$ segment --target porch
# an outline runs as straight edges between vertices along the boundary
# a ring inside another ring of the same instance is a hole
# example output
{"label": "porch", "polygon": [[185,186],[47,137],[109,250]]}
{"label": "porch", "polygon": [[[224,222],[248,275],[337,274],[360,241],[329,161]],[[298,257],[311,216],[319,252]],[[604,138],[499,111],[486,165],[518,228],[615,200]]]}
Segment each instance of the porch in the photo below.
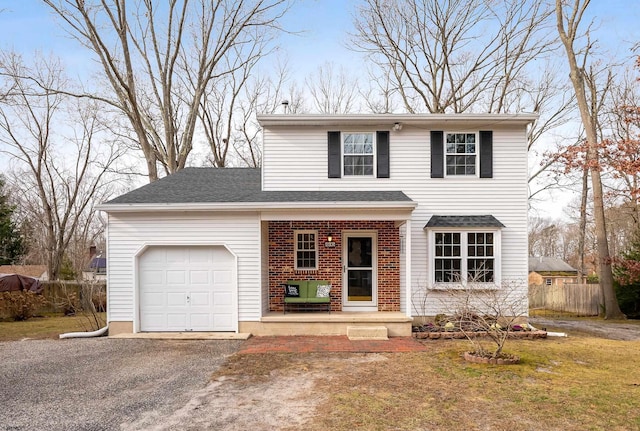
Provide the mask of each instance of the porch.
{"label": "porch", "polygon": [[[263,297],[265,301],[264,317],[284,312],[285,285],[289,283],[297,285],[307,282],[329,286],[329,305],[331,312],[355,312],[354,316],[360,316],[364,313],[387,312],[407,312],[405,286],[408,270],[407,257],[401,244],[406,238],[407,220],[386,220],[382,217],[378,220],[347,220],[343,219],[301,220],[272,220],[263,222],[263,231],[267,234],[262,243],[262,262],[268,262],[268,272],[263,273]],[[298,287],[301,296],[306,296],[307,289]],[[316,296],[315,286],[312,293]]]}
{"label": "porch", "polygon": [[321,312],[304,312],[283,314],[282,312],[270,312],[263,316],[259,322],[240,322],[242,332],[249,332],[256,336],[336,335],[347,335],[350,328],[382,327],[386,328],[388,337],[411,336],[411,330],[412,318],[401,312],[362,312],[332,311],[331,313]]}

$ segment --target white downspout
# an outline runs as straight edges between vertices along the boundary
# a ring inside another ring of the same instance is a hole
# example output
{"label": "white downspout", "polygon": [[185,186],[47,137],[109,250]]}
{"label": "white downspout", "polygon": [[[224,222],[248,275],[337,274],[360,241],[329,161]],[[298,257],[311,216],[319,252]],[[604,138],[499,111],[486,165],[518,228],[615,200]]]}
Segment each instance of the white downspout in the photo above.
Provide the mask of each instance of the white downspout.
{"label": "white downspout", "polygon": [[108,325],[95,331],[89,332],[73,332],[60,334],[59,337],[60,339],[75,338],[86,338],[97,337],[105,335],[108,331]]}

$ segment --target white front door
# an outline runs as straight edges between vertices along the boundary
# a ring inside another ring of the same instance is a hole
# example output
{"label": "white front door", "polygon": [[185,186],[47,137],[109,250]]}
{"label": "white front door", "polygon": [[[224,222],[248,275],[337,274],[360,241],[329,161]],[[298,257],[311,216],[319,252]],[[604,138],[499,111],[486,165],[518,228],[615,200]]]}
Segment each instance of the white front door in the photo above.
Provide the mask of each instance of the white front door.
{"label": "white front door", "polygon": [[343,311],[377,311],[377,234],[373,232],[352,231],[342,233],[343,251]]}
{"label": "white front door", "polygon": [[139,289],[140,331],[235,331],[237,324],[235,257],[225,248],[221,246],[206,247],[196,246],[156,246],[148,248],[140,257],[138,265]]}

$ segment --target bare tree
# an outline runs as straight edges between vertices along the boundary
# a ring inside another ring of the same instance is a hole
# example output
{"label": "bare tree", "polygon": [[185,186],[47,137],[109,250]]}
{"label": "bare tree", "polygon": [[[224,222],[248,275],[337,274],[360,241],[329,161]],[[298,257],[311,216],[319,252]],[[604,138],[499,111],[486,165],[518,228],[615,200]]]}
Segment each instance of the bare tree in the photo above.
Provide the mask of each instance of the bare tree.
{"label": "bare tree", "polygon": [[[539,113],[540,117],[529,130],[527,138],[528,142],[528,152],[532,160],[536,160],[538,153],[536,145],[542,138],[550,132],[565,124],[572,118],[575,105],[575,98],[569,84],[560,76],[561,68],[552,63],[547,63],[536,81],[530,80],[526,91],[521,91],[521,99],[515,107],[515,113],[526,109]],[[558,162],[558,152],[547,153],[537,165],[531,166],[528,180],[530,201],[536,199],[538,195],[549,190],[569,186],[566,175],[557,175],[553,168]]]}
{"label": "bare tree", "polygon": [[566,52],[570,71],[570,78],[576,94],[576,99],[587,140],[587,149],[586,160],[590,174],[592,186],[594,213],[597,237],[600,283],[603,293],[606,319],[624,318],[624,316],[619,307],[613,286],[613,278],[604,210],[603,190],[599,160],[598,120],[593,107],[594,99],[589,100],[589,92],[593,90],[593,86],[585,70],[589,54],[592,47],[588,38],[586,47],[576,50],[575,44],[579,36],[578,31],[585,11],[589,4],[589,0],[574,0],[573,5],[565,8],[562,0],[556,0],[557,30]]}
{"label": "bare tree", "polygon": [[[120,110],[130,123],[146,161],[150,182],[158,178],[158,164],[168,173],[172,173],[184,167],[192,148],[203,99],[211,82],[255,60],[255,48],[263,46],[279,28],[279,20],[288,8],[288,0],[191,0],[171,0],[167,2],[144,0],[134,3],[125,1],[43,0],[65,24],[71,35],[95,54],[113,92],[109,95],[92,93],[82,95],[102,101]],[[133,10],[126,9],[128,5],[135,5]]]}
{"label": "bare tree", "polygon": [[30,224],[34,238],[40,238],[44,250],[50,279],[57,279],[67,249],[74,237],[85,229],[91,218],[95,205],[106,198],[109,185],[107,178],[110,169],[120,155],[118,145],[112,142],[104,142],[105,136],[101,133],[106,129],[99,116],[100,110],[96,103],[68,103],[70,98],[58,92],[42,91],[42,84],[47,88],[66,88],[67,84],[59,63],[53,60],[36,59],[32,67],[25,66],[20,57],[14,54],[6,54],[0,62],[0,77],[11,82],[14,89],[0,109],[0,152],[8,156],[14,168],[13,187],[20,192],[17,196],[19,205],[28,218],[25,222]]}
{"label": "bare tree", "polygon": [[[553,60],[560,46],[552,36],[553,20],[553,7],[545,0],[495,2],[480,0],[400,0],[392,2],[381,0],[365,0],[355,19],[354,47],[365,53],[391,81],[392,98],[387,96],[386,100],[400,99],[407,112],[453,113],[469,112],[512,113],[526,111],[539,113],[540,117],[529,130],[528,145],[531,154],[535,154],[535,147],[540,138],[568,120],[575,98],[567,82],[557,77],[560,70]],[[556,177],[546,178],[545,174],[555,161],[548,160],[531,168],[529,181],[530,199],[547,190],[561,186]],[[374,112],[379,112],[380,108],[374,107]]]}
{"label": "bare tree", "polygon": [[358,92],[358,88],[357,81],[348,75],[347,71],[343,66],[339,67],[335,64],[330,62],[326,62],[308,76],[305,80],[307,88],[311,96],[314,110],[320,113],[327,114],[342,114],[355,111]]}
{"label": "bare tree", "polygon": [[640,153],[637,148],[640,143],[640,82],[637,76],[637,69],[632,74],[628,70],[617,75],[616,85],[612,87],[608,117],[605,121],[610,132],[610,138],[603,156],[604,161],[611,172],[611,178],[608,182],[608,195],[614,199],[614,205],[620,208],[631,220],[636,231],[640,226]]}
{"label": "bare tree", "polygon": [[385,70],[390,71],[406,109],[410,112],[430,112],[434,113],[478,111],[491,112],[506,112],[518,98],[520,90],[526,87],[527,69],[532,62],[550,51],[552,42],[548,35],[550,10],[543,1],[520,2],[496,2],[457,0],[402,0],[391,2],[380,0],[367,0],[358,12],[355,24],[354,45],[367,54]]}
{"label": "bare tree", "polygon": [[365,88],[360,90],[362,98],[367,109],[372,113],[383,114],[394,113],[397,109],[397,98],[392,76],[384,70],[380,71],[373,70],[370,66],[368,73],[370,78],[368,83]]}
{"label": "bare tree", "polygon": [[276,70],[271,74],[264,73],[260,75],[251,72],[251,68],[239,70],[234,74],[226,76],[220,83],[219,87],[225,89],[226,95],[219,91],[217,96],[212,97],[207,109],[203,109],[201,116],[205,131],[212,150],[212,155],[209,161],[212,166],[220,167],[229,166],[240,166],[259,167],[261,163],[261,148],[262,130],[257,120],[256,113],[274,113],[278,112],[291,114],[304,112],[304,101],[301,89],[291,77],[287,62],[277,62]]}

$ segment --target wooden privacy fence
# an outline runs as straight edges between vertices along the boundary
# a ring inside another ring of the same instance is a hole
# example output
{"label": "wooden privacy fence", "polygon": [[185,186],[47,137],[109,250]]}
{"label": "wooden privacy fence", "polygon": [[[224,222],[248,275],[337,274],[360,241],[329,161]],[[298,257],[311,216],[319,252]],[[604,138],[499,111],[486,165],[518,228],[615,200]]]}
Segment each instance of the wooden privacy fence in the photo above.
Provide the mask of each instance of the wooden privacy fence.
{"label": "wooden privacy fence", "polygon": [[544,309],[562,312],[572,313],[583,316],[595,316],[600,314],[603,302],[601,290],[599,284],[566,284],[564,285],[529,285],[529,305],[530,309]]}

